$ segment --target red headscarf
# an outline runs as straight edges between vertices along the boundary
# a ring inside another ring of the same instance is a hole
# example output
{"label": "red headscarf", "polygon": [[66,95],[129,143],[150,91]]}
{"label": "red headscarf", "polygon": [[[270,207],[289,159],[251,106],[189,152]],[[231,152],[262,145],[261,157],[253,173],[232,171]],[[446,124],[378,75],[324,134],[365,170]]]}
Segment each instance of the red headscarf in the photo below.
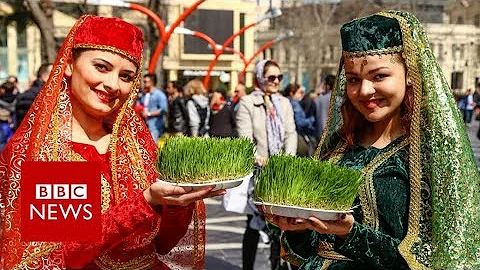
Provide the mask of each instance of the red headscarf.
{"label": "red headscarf", "polygon": [[[135,195],[147,188],[155,181],[158,174],[156,169],[157,147],[143,121],[133,110],[138,90],[142,66],[143,34],[139,28],[120,19],[87,15],[81,17],[69,32],[53,66],[50,77],[38,95],[22,123],[3,151],[0,156],[0,202],[3,209],[0,249],[0,268],[44,267],[48,257],[48,267],[65,268],[60,243],[36,242],[22,242],[20,232],[20,188],[21,168],[23,161],[71,161],[75,159],[71,145],[72,137],[72,109],[70,101],[70,88],[68,80],[64,75],[67,64],[72,57],[72,49],[81,48],[109,51],[121,55],[137,65],[138,73],[127,100],[111,117],[108,122],[112,132],[109,148],[110,152],[110,163],[115,203]],[[205,212],[203,202],[198,202],[194,214],[194,226],[178,244],[184,248],[192,245],[190,254],[183,253],[182,258],[174,254],[166,257],[180,259],[175,264],[185,267],[203,268]]]}

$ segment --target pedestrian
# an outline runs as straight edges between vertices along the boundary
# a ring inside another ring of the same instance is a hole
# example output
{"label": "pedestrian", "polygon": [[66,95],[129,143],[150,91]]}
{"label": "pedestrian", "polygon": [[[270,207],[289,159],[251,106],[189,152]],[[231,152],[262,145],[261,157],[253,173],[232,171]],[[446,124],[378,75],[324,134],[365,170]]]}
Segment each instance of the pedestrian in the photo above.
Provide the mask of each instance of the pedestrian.
{"label": "pedestrian", "polygon": [[242,83],[239,83],[235,88],[233,97],[232,98],[232,104],[235,114],[238,110],[240,100],[243,96],[247,95],[246,88]]}
{"label": "pedestrian", "polygon": [[37,77],[32,84],[31,88],[22,93],[17,96],[17,100],[15,110],[17,124],[16,129],[20,125],[38,93],[43,86],[46,82],[49,76],[52,69],[52,63],[45,63],[40,66],[37,72]]}
{"label": "pedestrian", "polygon": [[185,91],[187,94],[187,99],[186,103],[187,107],[189,123],[189,135],[194,136],[202,137],[208,135],[209,129],[209,122],[210,114],[209,101],[206,90],[203,86],[203,82],[198,79],[194,79],[185,84]]}
{"label": "pedestrian", "polygon": [[422,26],[413,15],[400,11],[385,11],[344,24],[340,30],[343,53],[341,58],[337,83],[331,95],[342,98],[341,103],[332,98],[331,113],[317,153],[318,158],[362,171],[365,179],[354,203],[353,214],[340,215],[337,221],[322,221],[314,217],[306,219],[285,218],[278,216],[269,216],[269,220],[277,224],[283,231],[282,242],[286,259],[301,265],[301,269],[479,269],[480,240],[478,216],[480,203],[479,175],[463,123],[448,84],[432,51]]}
{"label": "pedestrian", "polygon": [[331,90],[333,89],[335,81],[335,75],[327,75],[325,79],[324,87],[324,92],[320,95],[314,100],[315,108],[315,135],[317,142],[320,141],[321,136],[327,121],[328,117],[328,113],[331,96]]}
{"label": "pedestrian", "polygon": [[209,121],[209,135],[212,137],[236,137],[237,134],[235,122],[235,118],[232,106],[228,101],[226,90],[222,88],[216,88],[212,94],[210,105],[210,109],[211,113]]}
{"label": "pedestrian", "polygon": [[[240,137],[245,137],[254,141],[256,145],[256,151],[255,155],[257,168],[264,166],[269,156],[281,153],[295,155],[297,148],[297,134],[295,130],[295,125],[293,109],[288,99],[282,96],[279,91],[282,78],[279,65],[274,61],[269,59],[260,61],[255,68],[255,90],[247,96],[242,97],[236,117],[237,127],[237,131]],[[250,202],[247,214],[247,226],[244,235],[242,245],[242,262],[244,270],[249,270],[253,269],[260,232],[258,231],[266,230],[265,226],[264,215]],[[270,259],[272,270],[276,269],[280,269],[280,246],[278,235],[271,235],[271,252]],[[250,196],[254,193],[252,187],[249,192]],[[253,177],[250,183],[253,188]]]}
{"label": "pedestrian", "polygon": [[141,98],[141,104],[143,105],[142,116],[145,120],[148,128],[155,142],[158,142],[159,139],[163,134],[165,130],[165,118],[167,113],[168,105],[167,98],[163,91],[157,88],[156,89],[157,79],[157,75],[149,73],[143,76],[143,94]]}
{"label": "pedestrian", "polygon": [[300,103],[303,99],[305,95],[305,89],[301,86],[297,84],[289,84],[285,89],[285,95],[289,100],[292,106],[294,112],[294,116],[296,129],[298,136],[297,155],[303,157],[307,157],[313,155],[316,146],[315,131],[314,122],[315,124],[315,119],[313,115],[308,117],[307,116]]}
{"label": "pedestrian", "polygon": [[175,81],[171,81],[167,83],[168,103],[167,121],[168,125],[168,133],[172,135],[188,135],[189,125],[188,116],[188,112],[186,106],[186,102],[183,96],[183,91],[182,87],[180,83]]}
{"label": "pedestrian", "polygon": [[[120,19],[85,15],[76,22],[65,39],[56,59],[49,79],[38,95],[26,116],[30,124],[20,125],[0,156],[0,195],[2,236],[0,244],[1,256],[0,269],[25,269],[29,268],[48,269],[127,269],[170,269],[164,256],[177,261],[171,263],[182,269],[203,268],[205,211],[202,198],[223,194],[224,190],[213,192],[211,186],[194,191],[189,189],[158,182],[157,157],[157,147],[142,119],[134,112],[133,108],[141,76],[142,54],[144,41],[142,32],[139,28]],[[102,237],[100,242],[23,242],[20,236],[21,220],[20,196],[23,165],[26,161],[60,162],[83,161],[97,162],[101,165],[102,197]],[[171,253],[178,243],[182,255]]]}

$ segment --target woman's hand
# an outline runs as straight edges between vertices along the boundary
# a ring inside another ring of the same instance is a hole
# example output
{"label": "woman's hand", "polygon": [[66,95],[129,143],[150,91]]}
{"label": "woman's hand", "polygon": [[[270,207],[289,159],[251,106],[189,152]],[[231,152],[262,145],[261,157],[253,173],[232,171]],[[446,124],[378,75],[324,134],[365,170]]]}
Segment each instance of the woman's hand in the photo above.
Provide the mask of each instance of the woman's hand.
{"label": "woman's hand", "polygon": [[293,231],[304,230],[309,229],[308,225],[309,221],[305,219],[285,217],[271,214],[264,213],[265,217],[267,221],[274,224],[278,227],[283,231]]}
{"label": "woman's hand", "polygon": [[143,194],[145,198],[150,205],[155,206],[161,204],[165,205],[169,205],[186,206],[195,201],[200,200],[206,198],[217,196],[225,194],[225,189],[221,189],[216,191],[211,191],[215,186],[208,186],[200,189],[194,190],[190,187],[182,187],[161,182],[155,182],[148,188],[144,190]]}
{"label": "woman's hand", "polygon": [[322,234],[333,234],[338,236],[339,238],[344,239],[348,236],[353,226],[354,221],[354,217],[350,214],[339,214],[339,219],[334,221],[323,221],[313,216],[307,219],[297,218],[291,218],[285,217],[269,214],[265,214],[267,221],[276,225],[283,231],[312,230],[316,231]]}
{"label": "woman's hand", "polygon": [[344,239],[348,236],[353,226],[355,220],[352,214],[339,214],[339,219],[334,221],[323,221],[315,217],[308,217],[308,227],[310,230],[314,230],[322,234],[333,234],[338,236],[339,238]]}

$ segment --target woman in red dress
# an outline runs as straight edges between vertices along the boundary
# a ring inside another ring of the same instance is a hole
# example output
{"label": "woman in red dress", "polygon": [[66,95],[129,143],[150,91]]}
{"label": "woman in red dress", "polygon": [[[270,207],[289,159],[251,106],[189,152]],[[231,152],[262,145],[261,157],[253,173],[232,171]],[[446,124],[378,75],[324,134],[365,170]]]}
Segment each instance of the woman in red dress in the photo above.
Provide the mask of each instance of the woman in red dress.
{"label": "woman in red dress", "polygon": [[[205,211],[201,199],[222,194],[224,190],[212,192],[211,187],[195,191],[156,182],[158,173],[156,168],[157,148],[144,123],[133,110],[141,75],[143,41],[143,35],[140,29],[120,19],[91,16],[83,16],[78,20],[67,36],[54,64],[50,77],[40,92],[21,125],[0,156],[0,202],[1,220],[0,269],[42,269],[63,268],[140,269],[203,268]],[[22,163],[26,161],[97,161],[101,163],[102,241],[91,243],[63,242],[21,242],[20,219],[20,184]]]}

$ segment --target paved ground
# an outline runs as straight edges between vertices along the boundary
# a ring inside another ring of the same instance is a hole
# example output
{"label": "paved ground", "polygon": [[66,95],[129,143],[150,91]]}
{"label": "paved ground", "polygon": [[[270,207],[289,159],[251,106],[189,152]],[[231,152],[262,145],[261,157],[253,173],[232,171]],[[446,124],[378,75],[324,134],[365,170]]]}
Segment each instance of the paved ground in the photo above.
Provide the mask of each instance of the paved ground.
{"label": "paved ground", "polygon": [[[206,200],[207,212],[207,234],[206,259],[205,268],[209,270],[220,270],[227,269],[238,270],[242,269],[242,256],[241,251],[243,234],[245,230],[246,220],[246,216],[230,212],[226,212],[223,208],[222,202],[220,198]],[[255,270],[265,270],[270,269],[268,261],[269,251],[269,245],[265,245],[260,239],[255,265]]]}
{"label": "paved ground", "polygon": [[[206,200],[207,208],[207,235],[206,258],[206,269],[211,270],[238,270],[242,269],[241,256],[242,237],[245,229],[246,216],[224,211],[222,204],[221,198],[212,199]],[[472,149],[477,160],[477,166],[480,166],[480,140],[476,137],[476,133],[479,127],[479,121],[474,121],[471,125],[466,127],[472,145]],[[255,265],[255,270],[270,270],[268,259],[269,253],[269,246],[260,242]]]}

